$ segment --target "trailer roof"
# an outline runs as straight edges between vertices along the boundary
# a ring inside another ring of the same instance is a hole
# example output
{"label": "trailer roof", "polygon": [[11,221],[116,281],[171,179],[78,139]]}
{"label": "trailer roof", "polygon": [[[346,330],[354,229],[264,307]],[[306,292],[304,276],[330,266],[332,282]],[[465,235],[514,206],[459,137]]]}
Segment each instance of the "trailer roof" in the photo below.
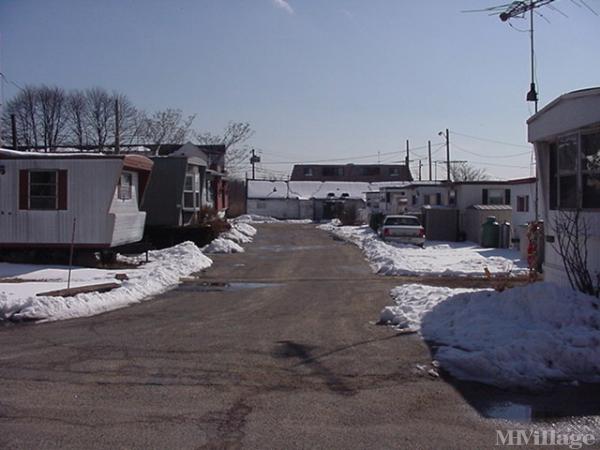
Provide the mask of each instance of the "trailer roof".
{"label": "trailer roof", "polygon": [[146,157],[141,155],[125,154],[127,155],[115,154],[89,153],[61,153],[51,152],[47,153],[33,152],[26,152],[0,148],[0,159],[43,159],[54,160],[59,159],[63,160],[80,159],[90,160],[103,159],[119,159],[124,161],[124,167],[132,170],[145,171],[149,171],[152,169],[153,161]]}

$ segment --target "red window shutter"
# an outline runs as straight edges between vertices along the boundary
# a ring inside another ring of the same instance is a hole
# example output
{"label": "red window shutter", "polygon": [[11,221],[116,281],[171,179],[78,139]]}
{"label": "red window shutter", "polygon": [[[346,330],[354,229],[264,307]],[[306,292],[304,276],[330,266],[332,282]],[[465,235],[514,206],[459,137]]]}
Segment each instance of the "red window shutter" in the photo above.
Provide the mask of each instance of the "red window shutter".
{"label": "red window shutter", "polygon": [[29,170],[19,170],[19,210],[25,210],[29,209],[29,201],[28,197],[29,191]]}
{"label": "red window shutter", "polygon": [[68,183],[67,170],[58,170],[58,210],[67,210],[67,201]]}

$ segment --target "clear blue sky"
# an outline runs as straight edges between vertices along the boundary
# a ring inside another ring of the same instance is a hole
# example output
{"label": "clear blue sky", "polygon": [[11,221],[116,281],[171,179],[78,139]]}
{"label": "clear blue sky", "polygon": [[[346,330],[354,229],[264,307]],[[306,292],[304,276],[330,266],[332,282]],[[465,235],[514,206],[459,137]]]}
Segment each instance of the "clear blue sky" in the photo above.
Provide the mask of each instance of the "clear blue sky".
{"label": "clear blue sky", "polygon": [[[465,10],[502,4],[504,0],[407,1],[403,0],[116,0],[0,0],[1,63],[4,74],[21,85],[45,83],[69,88],[104,87],[126,93],[137,106],[150,110],[172,107],[197,115],[195,125],[198,130],[219,132],[228,121],[249,121],[256,132],[250,144],[262,150],[263,170],[289,171],[289,162],[342,158],[357,162],[376,162],[378,158],[352,158],[383,152],[382,161],[399,161],[404,157],[386,153],[403,150],[407,138],[413,147],[422,147],[430,138],[436,150],[442,141],[437,132],[447,127],[452,131],[452,159],[469,160],[499,177],[529,176],[528,148],[495,144],[466,137],[457,133],[526,145],[526,120],[533,108],[524,99],[529,86],[529,36],[484,13],[461,13]],[[550,23],[537,16],[536,48],[541,106],[566,91],[600,85],[600,18],[567,0],[557,0],[555,4],[568,18],[546,7],[540,10]],[[14,87],[5,83],[5,99],[16,93]],[[600,12],[600,0],[587,0],[588,4]],[[527,29],[527,21],[515,20],[514,26]],[[419,149],[416,156],[426,156],[426,151]],[[444,157],[441,148],[434,157]]]}

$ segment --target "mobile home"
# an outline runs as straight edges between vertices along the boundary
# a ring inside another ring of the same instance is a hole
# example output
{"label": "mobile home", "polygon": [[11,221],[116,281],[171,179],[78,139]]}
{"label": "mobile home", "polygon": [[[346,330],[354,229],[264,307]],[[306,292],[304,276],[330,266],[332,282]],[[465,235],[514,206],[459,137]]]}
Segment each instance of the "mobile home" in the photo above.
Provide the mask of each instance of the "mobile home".
{"label": "mobile home", "polygon": [[140,241],[143,236],[146,213],[139,209],[153,164],[149,158],[137,155],[72,154],[24,152],[0,149],[0,248],[66,248],[73,242],[76,248],[105,249]]}
{"label": "mobile home", "polygon": [[562,285],[570,285],[568,273],[559,251],[561,234],[569,233],[561,226],[561,222],[579,219],[579,229],[571,227],[572,236],[561,236],[582,247],[585,243],[588,269],[593,280],[600,274],[600,88],[596,87],[567,93],[552,101],[528,120],[528,139],[535,147],[538,175],[538,204],[541,215],[545,222],[545,232],[546,236],[544,269],[545,279]]}

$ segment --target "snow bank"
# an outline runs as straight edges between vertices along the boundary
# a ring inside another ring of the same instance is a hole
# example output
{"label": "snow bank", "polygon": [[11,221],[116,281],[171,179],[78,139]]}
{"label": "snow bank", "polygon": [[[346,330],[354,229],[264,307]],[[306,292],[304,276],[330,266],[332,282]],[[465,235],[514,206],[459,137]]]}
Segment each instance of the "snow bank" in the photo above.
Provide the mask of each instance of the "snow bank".
{"label": "snow bank", "polygon": [[[482,382],[506,388],[541,388],[551,382],[600,382],[600,301],[593,297],[548,283],[537,283],[504,291],[451,289],[418,285],[404,285],[394,290],[399,322],[406,321],[415,325],[421,324],[421,334],[434,348],[436,359],[443,368],[457,378]],[[381,315],[387,318],[391,311],[386,309]]]}
{"label": "snow bank", "polygon": [[206,246],[202,248],[202,252],[210,254],[223,253],[241,253],[245,251],[240,245],[233,241],[229,239],[219,237],[214,239],[211,243]]}
{"label": "snow bank", "polygon": [[395,302],[395,306],[388,306],[383,309],[380,314],[380,323],[388,324],[396,326],[400,328],[409,328],[416,329],[420,328],[421,321],[424,315],[430,311],[439,303],[459,293],[476,291],[472,289],[455,289],[444,287],[435,287],[417,284],[409,284],[396,287],[390,293]]}
{"label": "snow bank", "polygon": [[254,214],[246,214],[239,216],[232,220],[235,223],[275,223],[279,222],[279,220],[271,217],[258,215]]}
{"label": "snow bank", "polygon": [[233,222],[233,227],[238,231],[250,237],[252,237],[256,235],[257,231],[257,229],[250,225],[246,223],[240,222]]}
{"label": "snow bank", "polygon": [[[14,272],[13,276],[27,280],[47,280],[50,276],[50,282],[6,283],[0,284],[0,317],[15,319],[42,319],[48,321],[90,316],[141,302],[151,296],[159,294],[178,284],[181,278],[210,266],[213,262],[207,257],[191,242],[185,242],[170,248],[149,252],[150,262],[137,268],[127,270],[111,271],[92,269],[75,268],[72,274],[73,286],[116,281],[114,277],[115,273],[126,273],[129,279],[122,282],[120,287],[108,292],[79,294],[73,297],[36,297],[35,293],[66,287],[67,268],[58,266],[47,269],[42,269],[29,273],[21,273],[27,267],[13,268],[13,272],[21,271],[18,275]],[[5,266],[3,272],[7,271]]]}
{"label": "snow bank", "polygon": [[282,220],[267,216],[263,216],[254,214],[246,214],[237,217],[232,221],[235,223],[287,223],[304,224],[308,224],[314,222],[310,219],[290,219]]}
{"label": "snow bank", "polygon": [[219,237],[223,239],[227,239],[239,244],[247,243],[252,242],[253,238],[243,233],[233,225],[232,228],[228,231],[220,234]]}
{"label": "snow bank", "polygon": [[377,273],[387,275],[409,275],[454,276],[483,275],[486,267],[492,274],[523,273],[528,272],[526,262],[521,260],[519,252],[508,249],[487,249],[468,242],[447,242],[427,241],[423,249],[416,246],[382,241],[368,226],[348,226],[338,227],[333,224],[329,223],[318,226],[318,228],[328,231],[339,237],[355,244],[363,250],[373,269]]}

